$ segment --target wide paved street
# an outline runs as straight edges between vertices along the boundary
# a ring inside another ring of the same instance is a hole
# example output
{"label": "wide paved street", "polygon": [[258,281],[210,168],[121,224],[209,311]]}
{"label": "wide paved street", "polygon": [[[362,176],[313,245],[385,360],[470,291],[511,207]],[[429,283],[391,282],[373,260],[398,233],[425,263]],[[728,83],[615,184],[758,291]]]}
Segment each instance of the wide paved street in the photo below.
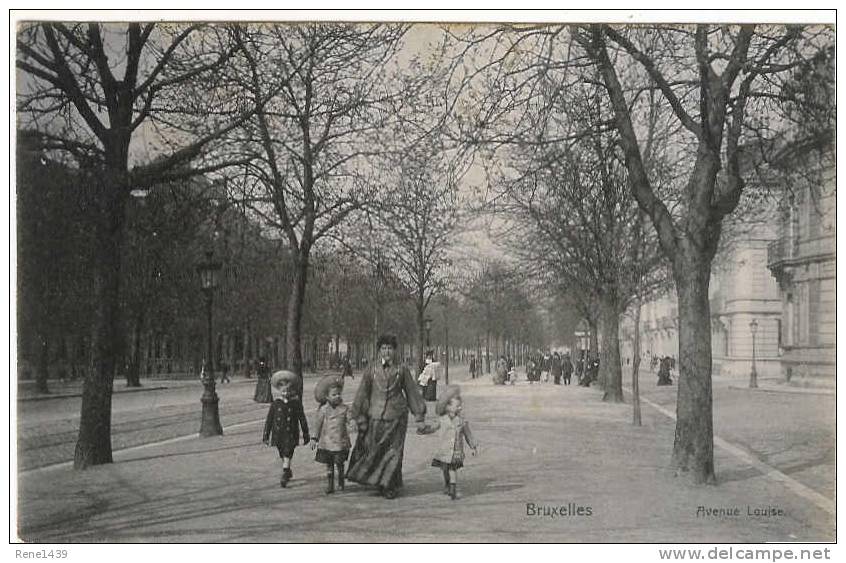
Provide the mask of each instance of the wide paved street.
{"label": "wide paved street", "polygon": [[[669,465],[675,423],[654,407],[644,403],[642,428],[631,427],[631,405],[602,404],[599,389],[547,385],[493,387],[488,377],[464,383],[465,413],[482,445],[479,457],[469,457],[459,476],[460,501],[442,495],[440,472],[429,466],[436,438],[409,433],[406,442],[403,495],[390,502],[355,484],[329,498],[323,494],[324,474],[309,448],[298,448],[293,463],[294,479],[287,489],[279,489],[276,452],[259,443],[266,406],[252,403],[252,384],[237,383],[220,389],[224,437],[195,439],[199,415],[198,388],[152,391],[116,398],[115,464],[77,472],[65,466],[22,471],[19,475],[19,534],[28,541],[71,542],[417,541],[422,542],[480,541],[537,542],[737,542],[834,540],[833,492],[834,397],[737,390],[715,382],[715,428],[727,447],[715,447],[718,486],[695,486],[675,477]],[[37,445],[53,440],[56,452],[72,451],[74,424],[67,419],[48,415],[65,407],[22,402],[19,425],[25,435],[20,456],[23,469],[68,460]],[[645,400],[674,413],[675,387],[655,389],[651,376],[642,378]],[[305,392],[307,412],[315,410],[310,391],[315,379],[307,379]],[[705,509],[737,510],[737,515],[704,516]],[[351,403],[358,378],[343,393]],[[772,507],[776,516],[753,514]],[[778,472],[763,476],[762,466]],[[453,380],[467,371],[454,370]]]}

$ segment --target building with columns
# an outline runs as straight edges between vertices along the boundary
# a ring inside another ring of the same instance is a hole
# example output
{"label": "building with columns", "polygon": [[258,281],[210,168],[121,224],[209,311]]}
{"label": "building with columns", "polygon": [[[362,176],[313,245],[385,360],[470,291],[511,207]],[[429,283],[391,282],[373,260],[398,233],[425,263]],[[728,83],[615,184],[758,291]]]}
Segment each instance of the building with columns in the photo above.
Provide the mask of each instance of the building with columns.
{"label": "building with columns", "polygon": [[[759,221],[731,234],[714,263],[710,287],[713,376],[739,379],[749,377],[753,359],[753,337],[756,368],[759,377],[779,377],[781,370],[780,362],[781,306],[778,289],[767,268],[768,245],[777,237],[772,221]],[[671,290],[663,296],[643,304],[641,312],[641,360],[648,370],[653,357],[679,358],[678,327],[678,308],[675,290]],[[621,324],[621,355],[625,366],[632,356],[634,331],[633,313],[629,310]],[[750,327],[754,319],[756,326],[754,338]]]}
{"label": "building with columns", "polygon": [[825,170],[819,182],[798,182],[787,191],[781,203],[777,229],[778,237],[768,245],[767,266],[778,285],[782,320],[781,343],[783,354],[781,358],[781,376],[792,383],[812,385],[835,385],[836,335],[836,175],[833,167]]}

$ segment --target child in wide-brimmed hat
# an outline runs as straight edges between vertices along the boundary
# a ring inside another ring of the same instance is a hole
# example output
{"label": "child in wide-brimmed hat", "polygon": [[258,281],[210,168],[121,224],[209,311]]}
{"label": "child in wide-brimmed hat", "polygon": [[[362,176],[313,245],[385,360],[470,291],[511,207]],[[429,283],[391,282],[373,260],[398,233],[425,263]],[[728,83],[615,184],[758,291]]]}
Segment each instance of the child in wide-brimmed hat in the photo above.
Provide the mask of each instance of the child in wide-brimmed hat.
{"label": "child in wide-brimmed hat", "polygon": [[315,433],[312,439],[312,450],[317,450],[315,461],[326,465],[327,486],[325,494],[334,494],[334,472],[337,467],[338,490],[343,492],[345,485],[345,463],[348,458],[351,445],[349,434],[350,426],[355,427],[347,405],[343,403],[342,394],[344,381],[343,376],[329,375],[321,379],[314,388],[315,400],[320,404],[315,421],[316,427]]}
{"label": "child in wide-brimmed hat", "polygon": [[280,482],[281,487],[285,488],[293,476],[290,466],[295,448],[298,444],[301,427],[304,446],[310,442],[308,425],[304,412],[301,400],[298,394],[299,384],[299,377],[291,371],[276,371],[270,378],[270,383],[273,399],[266,420],[263,433],[263,441],[265,445],[277,447],[282,463],[282,472]]}
{"label": "child in wide-brimmed hat", "polygon": [[470,446],[473,455],[477,454],[479,445],[472,434],[467,420],[462,416],[463,404],[460,392],[460,387],[454,385],[446,388],[436,405],[436,413],[440,418],[420,433],[431,433],[439,430],[439,444],[432,462],[432,467],[440,467],[443,473],[444,483],[444,493],[448,494],[453,500],[459,498],[457,491],[457,470],[463,467],[464,457],[464,441]]}

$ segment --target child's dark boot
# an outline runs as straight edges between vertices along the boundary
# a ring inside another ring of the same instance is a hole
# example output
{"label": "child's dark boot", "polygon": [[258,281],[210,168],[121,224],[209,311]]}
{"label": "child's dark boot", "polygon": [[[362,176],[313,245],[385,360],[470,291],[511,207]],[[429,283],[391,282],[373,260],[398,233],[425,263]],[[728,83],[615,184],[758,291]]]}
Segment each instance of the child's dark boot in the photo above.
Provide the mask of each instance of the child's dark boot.
{"label": "child's dark boot", "polygon": [[459,497],[456,488],[456,484],[451,482],[448,486],[449,490],[449,495],[452,500],[457,500]]}
{"label": "child's dark boot", "polygon": [[450,482],[448,470],[447,468],[443,468],[444,488],[443,493],[449,495],[450,493]]}

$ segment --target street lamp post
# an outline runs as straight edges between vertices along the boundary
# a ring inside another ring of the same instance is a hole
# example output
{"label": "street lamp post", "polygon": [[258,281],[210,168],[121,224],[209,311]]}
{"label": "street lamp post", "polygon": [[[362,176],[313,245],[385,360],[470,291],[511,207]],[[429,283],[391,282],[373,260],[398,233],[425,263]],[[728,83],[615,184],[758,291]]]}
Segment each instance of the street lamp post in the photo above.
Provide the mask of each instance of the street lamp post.
{"label": "street lamp post", "polygon": [[200,437],[218,436],[223,434],[219,417],[218,398],[215,388],[213,347],[213,319],[212,314],[213,294],[218,282],[218,273],[222,264],[213,261],[213,250],[207,250],[205,256],[205,260],[196,267],[200,277],[202,291],[205,295],[207,319],[207,349],[202,381],[204,390],[201,400],[202,406],[202,415],[200,433]]}
{"label": "street lamp post", "polygon": [[752,362],[750,375],[749,388],[758,388],[757,380],[756,359],[756,335],[758,327],[757,319],[753,319],[750,323],[750,329],[752,336]]}
{"label": "street lamp post", "polygon": [[445,354],[444,361],[444,369],[445,385],[449,385],[449,363],[450,359],[449,352],[449,337],[447,317],[447,311],[448,301],[445,295],[443,299],[444,334],[444,350]]}

